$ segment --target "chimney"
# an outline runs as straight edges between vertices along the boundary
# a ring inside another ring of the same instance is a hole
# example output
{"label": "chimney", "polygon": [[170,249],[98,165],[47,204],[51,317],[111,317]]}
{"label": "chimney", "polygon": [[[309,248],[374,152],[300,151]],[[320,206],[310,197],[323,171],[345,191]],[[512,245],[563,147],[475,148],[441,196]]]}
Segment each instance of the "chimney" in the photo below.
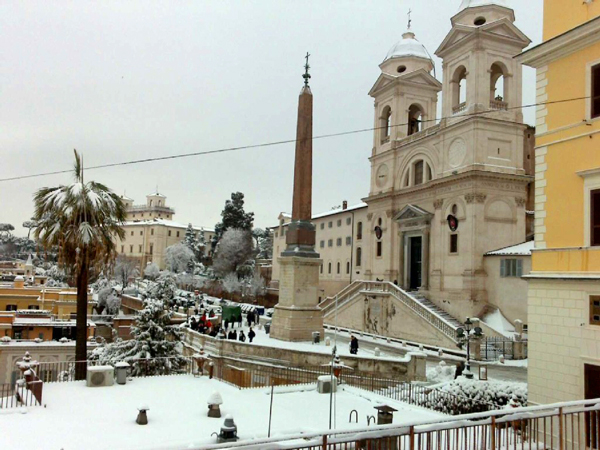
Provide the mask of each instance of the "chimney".
{"label": "chimney", "polygon": [[344,199],[342,206],[343,204],[342,208],[343,210],[347,210],[348,206],[348,202],[345,200]]}

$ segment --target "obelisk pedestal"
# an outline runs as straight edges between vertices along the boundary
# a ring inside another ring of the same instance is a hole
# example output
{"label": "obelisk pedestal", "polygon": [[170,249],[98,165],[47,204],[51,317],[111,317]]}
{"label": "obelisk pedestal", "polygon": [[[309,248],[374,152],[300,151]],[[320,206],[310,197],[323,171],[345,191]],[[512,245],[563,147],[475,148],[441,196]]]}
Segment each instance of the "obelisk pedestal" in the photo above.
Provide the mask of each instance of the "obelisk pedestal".
{"label": "obelisk pedestal", "polygon": [[312,121],[313,99],[308,83],[309,76],[308,55],[305,75],[305,85],[301,92],[299,100],[294,179],[294,190],[292,219],[286,235],[286,249],[278,260],[280,265],[279,296],[279,304],[275,306],[270,333],[272,338],[288,341],[311,341],[313,332],[318,332],[323,336],[323,314],[318,305],[318,293],[320,267],[322,262],[315,250],[316,232],[311,220],[312,216]]}

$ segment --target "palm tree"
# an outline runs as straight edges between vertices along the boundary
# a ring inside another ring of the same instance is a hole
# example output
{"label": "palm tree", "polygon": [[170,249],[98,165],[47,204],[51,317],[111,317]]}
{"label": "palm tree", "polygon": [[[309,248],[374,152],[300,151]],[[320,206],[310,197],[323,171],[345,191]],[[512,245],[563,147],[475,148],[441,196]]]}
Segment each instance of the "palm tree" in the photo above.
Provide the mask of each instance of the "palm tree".
{"label": "palm tree", "polygon": [[[66,271],[76,277],[77,297],[76,336],[76,361],[83,361],[87,360],[87,307],[88,279],[91,273],[98,273],[113,263],[116,254],[115,237],[123,238],[125,234],[122,225],[125,219],[125,208],[120,198],[104,185],[92,181],[85,183],[82,159],[75,150],[74,181],[71,185],[48,188],[42,188],[34,194],[35,212],[33,220],[39,221],[34,235],[44,247],[48,248],[56,246],[59,250],[60,261]],[[81,363],[76,366],[76,379],[80,380],[86,377],[87,364]]]}

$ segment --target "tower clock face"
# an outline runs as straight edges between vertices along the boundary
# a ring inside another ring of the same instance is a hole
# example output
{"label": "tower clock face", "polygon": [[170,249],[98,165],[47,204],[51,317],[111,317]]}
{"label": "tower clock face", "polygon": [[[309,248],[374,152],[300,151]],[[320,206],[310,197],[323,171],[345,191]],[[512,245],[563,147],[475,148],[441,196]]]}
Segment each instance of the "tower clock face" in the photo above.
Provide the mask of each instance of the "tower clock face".
{"label": "tower clock face", "polygon": [[386,185],[388,179],[389,173],[388,165],[382,164],[378,167],[376,174],[376,183],[378,187],[382,187]]}

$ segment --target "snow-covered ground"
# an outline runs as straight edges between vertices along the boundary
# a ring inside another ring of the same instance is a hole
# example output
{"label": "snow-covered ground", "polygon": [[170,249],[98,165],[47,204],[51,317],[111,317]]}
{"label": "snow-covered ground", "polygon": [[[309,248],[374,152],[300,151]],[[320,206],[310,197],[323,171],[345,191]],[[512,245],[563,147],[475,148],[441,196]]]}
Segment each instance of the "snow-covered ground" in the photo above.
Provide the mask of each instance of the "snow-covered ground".
{"label": "snow-covered ground", "polygon": [[[44,407],[30,407],[24,414],[19,410],[5,410],[0,416],[0,448],[25,450],[34,449],[92,450],[99,449],[185,449],[215,443],[217,439],[210,433],[219,432],[225,416],[230,413],[235,420],[240,438],[249,439],[267,436],[270,398],[270,389],[254,389],[240,390],[230,385],[206,378],[195,378],[189,375],[136,378],[124,385],[100,388],[86,388],[85,382],[49,383],[44,386]],[[329,395],[317,394],[315,385],[276,387],[273,403],[272,436],[328,429],[329,423]],[[394,424],[404,424],[420,420],[434,420],[442,415],[428,410],[393,401],[368,392],[348,387],[341,387],[335,397],[335,418],[337,429],[366,428],[368,416],[376,416],[375,405],[387,404],[399,410],[394,416]],[[216,390],[223,396],[222,419],[207,418],[207,398]],[[137,408],[147,403],[149,425],[141,426],[136,424]],[[359,423],[348,423],[350,410],[358,410]]]}

